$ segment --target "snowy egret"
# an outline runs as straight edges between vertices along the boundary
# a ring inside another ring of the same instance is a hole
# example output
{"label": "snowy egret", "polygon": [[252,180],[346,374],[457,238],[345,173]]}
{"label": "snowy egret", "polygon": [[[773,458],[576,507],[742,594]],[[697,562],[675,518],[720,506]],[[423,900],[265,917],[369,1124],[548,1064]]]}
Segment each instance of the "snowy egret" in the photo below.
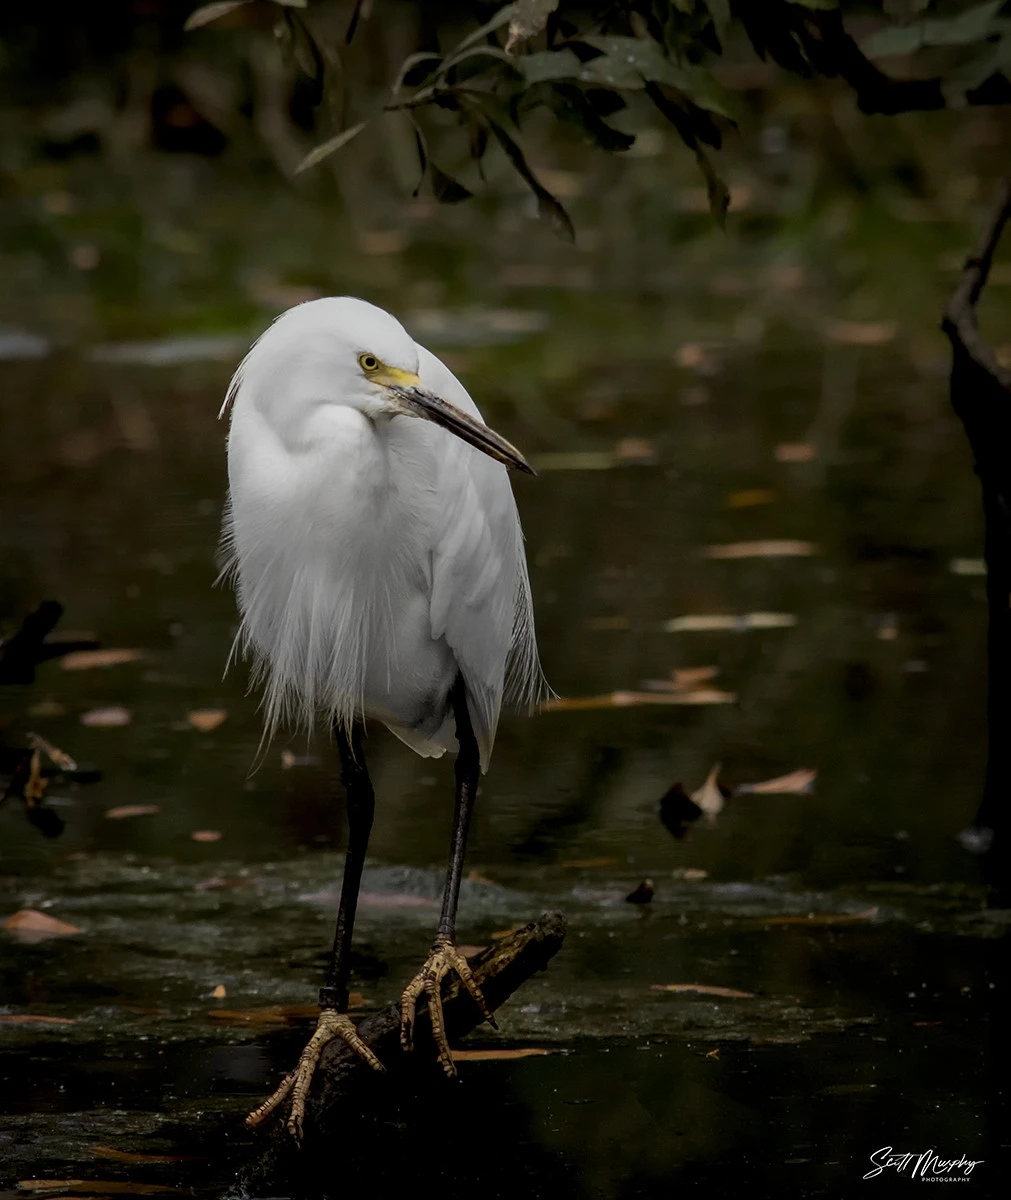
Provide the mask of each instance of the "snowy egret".
{"label": "snowy egret", "polygon": [[411,1049],[417,999],[426,994],[437,1055],[447,1075],[456,1075],[441,1012],[441,980],[455,970],[487,1021],[495,1023],[455,941],[455,925],[467,833],[480,774],[488,766],[503,700],[532,704],[543,690],[521,529],[506,467],[532,471],[518,450],[487,426],[463,385],[438,358],[416,343],[392,315],[357,298],[328,298],[302,304],[281,315],[254,344],[234,375],[221,413],[231,415],[228,439],[229,496],[222,539],[228,570],[234,579],[242,619],[233,652],[250,657],[263,688],[267,735],[285,720],[309,726],[322,714],[334,729],[347,796],[349,835],[332,953],[320,996],[319,1023],[296,1068],[246,1122],[257,1125],[290,1096],[289,1132],[300,1138],[308,1089],[323,1046],[341,1038],[376,1069],[383,1069],[347,1015],[350,947],[363,865],[373,818],[374,796],[363,753],[362,721],[379,720],[422,757],[440,756],[457,739],[454,829],[440,921],[430,955],[402,995],[401,1044]]}

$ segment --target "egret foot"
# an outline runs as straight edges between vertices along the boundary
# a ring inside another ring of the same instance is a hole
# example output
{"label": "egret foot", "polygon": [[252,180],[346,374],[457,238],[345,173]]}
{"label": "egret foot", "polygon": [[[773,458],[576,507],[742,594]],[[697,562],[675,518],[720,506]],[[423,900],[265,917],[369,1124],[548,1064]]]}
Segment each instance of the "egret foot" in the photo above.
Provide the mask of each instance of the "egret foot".
{"label": "egret foot", "polygon": [[301,1141],[306,1102],[312,1079],[324,1047],[334,1040],[342,1040],[374,1069],[380,1071],[386,1070],[373,1052],[358,1035],[355,1026],[348,1015],[331,1009],[323,1009],[320,1013],[317,1028],[302,1053],[295,1069],[289,1073],[271,1096],[246,1117],[245,1125],[251,1129],[260,1125],[291,1095],[291,1104],[287,1125],[288,1132],[297,1140]]}
{"label": "egret foot", "polygon": [[442,981],[450,970],[454,970],[486,1020],[497,1030],[497,1024],[472,973],[466,960],[448,936],[440,934],[436,938],[429,956],[421,970],[411,981],[403,993],[401,1001],[401,1045],[405,1051],[413,1050],[413,1037],[417,1002],[423,992],[427,995],[432,1034],[439,1060],[448,1078],[457,1078],[457,1071],[446,1036],[441,990]]}

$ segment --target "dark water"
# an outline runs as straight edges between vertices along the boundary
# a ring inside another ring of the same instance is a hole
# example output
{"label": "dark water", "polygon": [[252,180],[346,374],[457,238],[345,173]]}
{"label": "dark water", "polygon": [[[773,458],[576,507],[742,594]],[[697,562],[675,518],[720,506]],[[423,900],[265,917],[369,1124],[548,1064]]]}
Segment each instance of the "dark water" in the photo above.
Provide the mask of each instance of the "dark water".
{"label": "dark water", "polygon": [[[478,807],[461,910],[460,940],[477,945],[551,907],[565,911],[571,928],[563,953],[501,1012],[502,1035],[475,1034],[474,1044],[544,1047],[548,1056],[464,1064],[462,1085],[387,1100],[349,1126],[327,1192],[392,1195],[428,1155],[446,1195],[655,1196],[673,1194],[845,1196],[910,1180],[861,1181],[879,1147],[985,1160],[965,1188],[996,1195],[1004,1136],[994,1055],[1005,950],[1001,914],[984,912],[979,867],[955,839],[973,817],[982,760],[984,598],[972,562],[979,555],[974,480],[935,365],[917,369],[892,348],[739,349],[711,375],[626,353],[591,388],[563,391],[551,413],[503,403],[487,414],[543,467],[538,480],[518,480],[546,674],[564,698],[643,690],[676,668],[712,666],[737,703],[708,706],[630,705],[506,719]],[[71,1191],[102,1196],[112,1181],[221,1192],[253,1142],[240,1120],[296,1057],[310,1023],[289,1009],[313,1002],[331,926],[344,831],[326,739],[280,741],[257,760],[259,722],[241,670],[220,678],[235,619],[230,595],[211,586],[223,477],[223,431],[213,420],[234,356],[225,345],[221,362],[147,366],[67,352],[0,366],[1,614],[10,619],[50,596],[67,606],[63,625],[142,652],[137,662],[76,672],[48,663],[33,686],[2,694],[3,738],[17,745],[33,730],[104,772],[96,786],[53,785],[48,801],[68,826],[59,841],[45,842],[13,802],[0,809],[0,915],[37,908],[81,928],[79,935],[29,944],[0,933],[0,1200],[28,1179],[81,1180]],[[450,766],[421,761],[377,730],[368,748],[379,804],[360,921],[358,990],[366,1007],[388,1002],[421,961],[435,923],[452,808]],[[658,821],[657,800],[677,780],[693,791],[716,761],[731,785],[817,767],[812,794],[742,796],[680,843]],[[549,331],[504,346],[445,347],[473,387]],[[813,543],[806,557],[711,559],[706,546],[774,539]],[[692,631],[664,626],[676,617],[784,613],[778,627]],[[130,712],[126,726],[86,727],[81,714],[115,704]],[[735,988],[737,999],[653,989],[669,982]],[[228,713],[219,728],[200,733],[187,715],[208,708]],[[778,461],[781,443],[814,444],[809,462]],[[644,877],[656,887],[648,908],[623,901]],[[109,1149],[186,1160],[136,1163],[108,1156]],[[111,820],[106,810],[140,803],[158,812]],[[272,1024],[235,1015],[270,1005],[283,1012]],[[23,1015],[67,1018],[72,1024],[2,1022]]]}

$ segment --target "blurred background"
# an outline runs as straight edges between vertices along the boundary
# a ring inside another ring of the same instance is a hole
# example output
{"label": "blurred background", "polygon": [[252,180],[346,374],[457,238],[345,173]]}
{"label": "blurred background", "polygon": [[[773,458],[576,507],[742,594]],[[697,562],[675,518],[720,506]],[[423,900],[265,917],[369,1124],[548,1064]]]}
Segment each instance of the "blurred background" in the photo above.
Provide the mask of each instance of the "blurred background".
{"label": "blurred background", "polygon": [[[710,215],[706,182],[675,129],[639,94],[609,123],[636,138],[625,153],[604,153],[539,109],[520,124],[525,160],[573,219],[575,242],[562,239],[499,148],[474,164],[452,111],[425,114],[428,152],[475,197],[441,204],[420,176],[414,129],[401,112],[382,117],[311,171],[294,170],[320,140],[380,109],[404,59],[421,45],[453,45],[496,5],[375,3],[344,47],[355,4],[323,0],[302,14],[319,47],[336,47],[322,106],[276,5],[251,3],[186,33],[190,3],[122,0],[43,20],[21,5],[0,14],[0,635],[46,598],[65,605],[59,636],[95,638],[110,655],[46,662],[33,683],[0,690],[0,739],[19,747],[34,733],[102,773],[96,784],[54,780],[44,798],[66,829],[46,840],[14,797],[0,808],[0,917],[43,912],[73,929],[0,932],[0,1198],[32,1179],[219,1191],[252,1142],[239,1121],[302,1044],[331,928],[345,832],[329,739],[286,735],[261,748],[258,710],[241,665],[221,675],[237,622],[231,593],[213,584],[225,475],[220,400],[244,348],[284,308],[315,296],[354,293],[390,309],[461,377],[492,424],[528,453],[540,477],[517,480],[545,671],[560,700],[538,716],[505,719],[475,817],[460,937],[476,946],[548,908],[562,908],[573,928],[559,961],[514,999],[491,1046],[547,1052],[470,1064],[446,1105],[463,1148],[438,1176],[451,1193],[622,1196],[747,1186],[756,1194],[842,1195],[880,1145],[996,1161],[999,1089],[987,1066],[1000,921],[983,911],[980,866],[956,841],[978,806],[984,756],[985,605],[978,486],[947,392],[950,353],[938,323],[1008,161],[1009,127],[1000,107],[867,117],[839,80],[801,79],[757,58],[741,33],[728,39],[716,74],[737,101],[737,125],[712,154],[731,196],[725,229]],[[436,921],[452,811],[450,764],[421,761],[377,729],[368,746],[378,799],[357,963],[361,1007],[387,1002],[420,961]],[[342,1166],[384,1193],[436,1137],[431,1095],[369,1117]],[[983,328],[1007,366],[1010,265],[996,264],[986,293]],[[731,799],[684,803],[716,765]],[[881,9],[854,7],[853,28],[875,28]],[[625,903],[645,879],[651,901]]]}

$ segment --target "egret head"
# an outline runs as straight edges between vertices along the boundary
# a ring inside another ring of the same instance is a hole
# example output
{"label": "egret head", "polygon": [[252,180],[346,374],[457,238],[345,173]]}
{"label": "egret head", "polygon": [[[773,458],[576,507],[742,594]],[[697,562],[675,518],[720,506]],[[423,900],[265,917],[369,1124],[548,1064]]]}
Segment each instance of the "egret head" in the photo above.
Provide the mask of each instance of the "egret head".
{"label": "egret head", "polygon": [[325,430],[325,413],[334,406],[352,407],[375,423],[402,415],[432,421],[503,464],[533,473],[520,451],[478,419],[420,385],[418,347],[402,325],[389,313],[358,298],[340,297],[307,302],[284,312],[253,346],[233,380],[221,413],[225,415],[242,387],[249,386],[253,401],[280,432],[298,437],[297,430]]}

